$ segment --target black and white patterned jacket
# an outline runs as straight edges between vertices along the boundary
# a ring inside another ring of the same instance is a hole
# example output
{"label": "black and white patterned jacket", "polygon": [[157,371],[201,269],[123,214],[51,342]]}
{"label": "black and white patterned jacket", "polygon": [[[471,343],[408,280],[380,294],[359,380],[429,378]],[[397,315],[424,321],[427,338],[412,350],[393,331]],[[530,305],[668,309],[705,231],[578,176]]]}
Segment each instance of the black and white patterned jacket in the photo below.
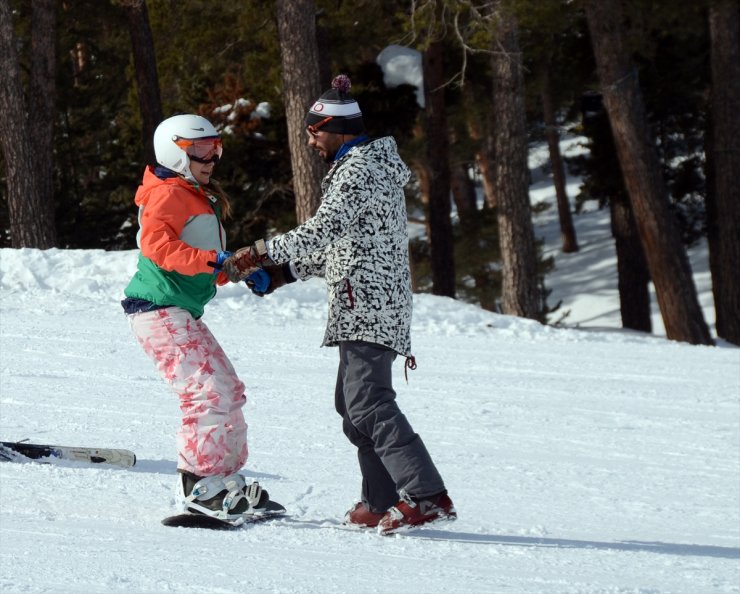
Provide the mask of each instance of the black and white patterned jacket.
{"label": "black and white patterned jacket", "polygon": [[322,182],[322,203],[314,216],[288,233],[273,238],[269,243],[270,255],[277,264],[292,260],[299,277],[304,280],[316,276],[325,278],[329,294],[329,313],[323,346],[335,346],[340,341],[360,340],[388,346],[403,356],[410,357],[410,328],[412,308],[408,247],[407,216],[403,188],[410,178],[410,172],[398,154],[395,140],[390,136],[356,146],[335,163]]}

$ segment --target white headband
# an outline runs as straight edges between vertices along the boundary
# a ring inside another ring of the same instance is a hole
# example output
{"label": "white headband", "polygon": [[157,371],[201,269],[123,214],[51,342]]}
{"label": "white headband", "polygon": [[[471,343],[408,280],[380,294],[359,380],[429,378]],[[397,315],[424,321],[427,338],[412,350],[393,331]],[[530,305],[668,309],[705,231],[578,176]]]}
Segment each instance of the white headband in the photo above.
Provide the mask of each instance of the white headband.
{"label": "white headband", "polygon": [[344,117],[357,115],[361,114],[358,103],[356,101],[346,102],[342,102],[320,99],[311,107],[310,112],[319,116],[327,116]]}

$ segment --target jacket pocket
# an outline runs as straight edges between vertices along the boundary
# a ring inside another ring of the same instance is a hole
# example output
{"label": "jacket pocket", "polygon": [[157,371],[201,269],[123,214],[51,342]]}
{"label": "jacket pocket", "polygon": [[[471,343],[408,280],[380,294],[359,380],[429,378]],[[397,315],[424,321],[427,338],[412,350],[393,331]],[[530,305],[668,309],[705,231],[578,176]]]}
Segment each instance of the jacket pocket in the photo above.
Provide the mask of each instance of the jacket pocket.
{"label": "jacket pocket", "polygon": [[356,303],[354,289],[348,277],[345,277],[340,280],[330,285],[329,288],[331,307],[336,313],[344,311],[354,310]]}
{"label": "jacket pocket", "polygon": [[349,309],[355,309],[355,300],[352,285],[349,278],[345,278],[344,281],[345,287],[344,291],[346,296],[346,302]]}

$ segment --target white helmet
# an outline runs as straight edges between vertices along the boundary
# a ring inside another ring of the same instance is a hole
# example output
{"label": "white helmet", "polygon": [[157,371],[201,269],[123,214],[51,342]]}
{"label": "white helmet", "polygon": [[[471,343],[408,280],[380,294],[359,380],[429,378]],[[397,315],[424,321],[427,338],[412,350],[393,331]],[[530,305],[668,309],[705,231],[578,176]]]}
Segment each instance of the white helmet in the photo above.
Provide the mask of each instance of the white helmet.
{"label": "white helmet", "polygon": [[211,123],[202,116],[191,114],[183,114],[170,117],[159,124],[154,133],[153,142],[156,159],[159,164],[188,178],[192,177],[189,166],[190,160],[186,152],[175,143],[176,138],[191,139],[214,137],[220,137],[219,133]]}

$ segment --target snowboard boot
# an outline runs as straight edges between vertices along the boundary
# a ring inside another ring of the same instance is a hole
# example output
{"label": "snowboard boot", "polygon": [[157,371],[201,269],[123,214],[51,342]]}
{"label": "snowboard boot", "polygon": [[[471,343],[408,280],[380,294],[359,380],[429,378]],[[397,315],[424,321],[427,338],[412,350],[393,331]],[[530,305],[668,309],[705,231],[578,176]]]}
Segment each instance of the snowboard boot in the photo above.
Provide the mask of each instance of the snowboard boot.
{"label": "snowboard boot", "polygon": [[180,482],[179,487],[181,502],[184,508],[190,512],[203,514],[223,520],[238,523],[243,522],[246,516],[257,514],[265,510],[269,499],[269,494],[255,481],[247,485],[243,476],[236,473],[225,477],[217,476],[201,477],[188,472],[180,471]]}
{"label": "snowboard boot", "polygon": [[378,523],[377,532],[382,535],[409,530],[441,521],[450,521],[457,519],[457,514],[453,504],[446,491],[433,496],[418,498],[409,496],[402,490],[401,500],[386,513]]}
{"label": "snowboard boot", "polygon": [[351,527],[364,528],[376,528],[378,524],[385,514],[383,513],[372,512],[362,501],[356,503],[354,507],[346,512],[344,519],[344,524]]}

